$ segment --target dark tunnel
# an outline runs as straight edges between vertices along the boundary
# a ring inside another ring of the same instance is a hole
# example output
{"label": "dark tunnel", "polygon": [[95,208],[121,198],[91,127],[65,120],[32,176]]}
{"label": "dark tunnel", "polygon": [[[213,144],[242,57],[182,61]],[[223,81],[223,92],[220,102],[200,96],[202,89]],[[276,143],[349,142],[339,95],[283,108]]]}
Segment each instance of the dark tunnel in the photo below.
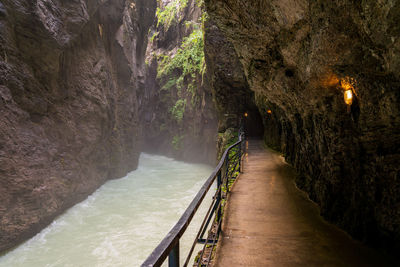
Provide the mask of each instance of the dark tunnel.
{"label": "dark tunnel", "polygon": [[257,108],[253,108],[248,110],[244,113],[243,122],[244,131],[246,135],[246,137],[253,139],[262,139],[264,132],[264,128],[262,118]]}

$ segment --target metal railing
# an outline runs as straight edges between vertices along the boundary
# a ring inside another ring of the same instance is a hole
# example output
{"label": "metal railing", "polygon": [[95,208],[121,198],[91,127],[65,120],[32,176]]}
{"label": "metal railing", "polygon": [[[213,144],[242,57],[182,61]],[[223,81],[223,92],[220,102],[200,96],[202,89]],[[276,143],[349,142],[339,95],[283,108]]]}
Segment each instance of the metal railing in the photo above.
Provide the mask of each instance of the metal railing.
{"label": "metal railing", "polygon": [[[183,266],[187,266],[195,247],[199,243],[204,244],[199,260],[198,266],[207,266],[209,265],[213,250],[216,245],[221,229],[223,206],[223,200],[229,192],[230,185],[231,181],[235,179],[242,170],[242,157],[244,154],[244,135],[242,131],[239,131],[239,141],[233,144],[226,149],[219,163],[212,173],[201,188],[179,220],[161,242],[148,257],[141,266],[143,267],[156,266],[161,266],[168,256],[169,267],[178,267],[180,254],[179,243],[180,239],[184,233],[213,183],[217,180],[217,188],[210,206],[205,216],[191,248]],[[207,238],[203,238],[211,221],[212,223],[211,229],[208,232]],[[207,260],[202,259],[205,254]],[[204,254],[207,249],[208,253]]]}

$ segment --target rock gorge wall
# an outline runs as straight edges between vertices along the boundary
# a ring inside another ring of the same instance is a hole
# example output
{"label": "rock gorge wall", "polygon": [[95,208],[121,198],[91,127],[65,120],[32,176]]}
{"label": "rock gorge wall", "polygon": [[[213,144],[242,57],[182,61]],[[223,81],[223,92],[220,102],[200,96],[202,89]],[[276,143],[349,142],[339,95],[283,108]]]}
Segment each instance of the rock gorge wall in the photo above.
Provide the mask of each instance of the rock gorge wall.
{"label": "rock gorge wall", "polygon": [[238,128],[244,125],[244,113],[250,113],[251,117],[255,114],[258,114],[258,109],[255,103],[254,92],[250,90],[243,68],[231,42],[229,42],[215,23],[212,18],[207,18],[204,24],[205,32],[205,54],[207,65],[207,78],[211,84],[213,96],[217,111],[219,125],[218,126],[218,140],[217,145],[219,159],[227,147],[231,144],[237,141]]}
{"label": "rock gorge wall", "polygon": [[[227,0],[205,0],[206,9],[214,26],[210,28],[210,33],[220,30],[233,47],[242,67],[250,89],[254,92],[256,103],[266,129],[264,135],[266,143],[272,147],[283,152],[286,158],[301,174],[296,181],[321,207],[321,214],[330,221],[335,223],[359,239],[380,247],[384,247],[395,252],[400,250],[400,118],[399,114],[400,100],[400,1],[362,1],[340,0],[331,1],[285,0],[261,0],[249,1]],[[345,80],[351,82],[354,87],[355,98],[348,113],[343,98],[343,91],[340,83]],[[217,87],[219,94],[230,95],[230,84]],[[208,60],[214,61],[216,52],[211,51]],[[215,37],[206,34],[206,39],[211,38],[210,44],[215,41]]]}
{"label": "rock gorge wall", "polygon": [[148,30],[153,22],[157,1],[143,0],[114,0],[110,1],[82,0],[73,1],[21,0],[1,0],[0,5],[0,227],[0,252],[33,235],[64,210],[85,198],[108,179],[120,177],[136,167],[139,154],[139,138],[141,134],[138,114],[139,106],[138,95],[144,91],[145,73],[145,55]]}
{"label": "rock gorge wall", "polygon": [[199,0],[170,0],[168,1],[158,1],[158,8],[155,22],[149,35],[149,40],[146,57],[147,66],[146,79],[146,93],[142,96],[143,102],[140,111],[140,120],[143,127],[144,137],[144,151],[162,153],[183,160],[215,164],[216,157],[215,152],[217,129],[217,118],[213,101],[211,89],[208,78],[205,74],[203,27],[202,23],[203,15]]}

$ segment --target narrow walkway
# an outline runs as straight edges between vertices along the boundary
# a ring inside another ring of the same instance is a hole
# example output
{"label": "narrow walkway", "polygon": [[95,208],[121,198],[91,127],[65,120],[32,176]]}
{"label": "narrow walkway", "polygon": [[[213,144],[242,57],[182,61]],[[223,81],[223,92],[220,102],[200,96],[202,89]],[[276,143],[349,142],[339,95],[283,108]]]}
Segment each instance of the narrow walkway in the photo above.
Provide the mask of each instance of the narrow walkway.
{"label": "narrow walkway", "polygon": [[233,187],[225,213],[224,224],[222,230],[222,240],[217,250],[216,266],[226,267],[237,266],[354,266],[395,266],[386,259],[376,252],[353,240],[344,232],[323,220],[319,215],[318,207],[307,198],[305,194],[296,188],[293,181],[295,174],[292,168],[284,162],[283,158],[276,153],[263,148],[262,141],[251,140],[248,144],[248,154],[245,159],[245,164],[244,172]]}

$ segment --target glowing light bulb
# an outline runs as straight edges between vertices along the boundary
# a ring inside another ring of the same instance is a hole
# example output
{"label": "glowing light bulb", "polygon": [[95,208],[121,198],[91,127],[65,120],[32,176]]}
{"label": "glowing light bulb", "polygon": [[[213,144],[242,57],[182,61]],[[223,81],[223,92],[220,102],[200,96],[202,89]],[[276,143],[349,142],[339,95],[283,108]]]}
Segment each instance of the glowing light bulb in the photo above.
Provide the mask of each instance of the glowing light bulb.
{"label": "glowing light bulb", "polygon": [[272,114],[272,111],[271,110],[267,110],[268,115],[269,114]]}
{"label": "glowing light bulb", "polygon": [[351,81],[353,80],[349,78],[345,78],[347,79],[342,79],[340,82],[340,84],[342,88],[344,95],[344,100],[348,107],[352,105],[353,99],[353,92],[354,88]]}
{"label": "glowing light bulb", "polygon": [[351,89],[344,91],[344,100],[347,105],[351,105],[353,100],[353,93]]}
{"label": "glowing light bulb", "polygon": [[244,114],[245,117],[248,117],[248,113],[246,111]]}

